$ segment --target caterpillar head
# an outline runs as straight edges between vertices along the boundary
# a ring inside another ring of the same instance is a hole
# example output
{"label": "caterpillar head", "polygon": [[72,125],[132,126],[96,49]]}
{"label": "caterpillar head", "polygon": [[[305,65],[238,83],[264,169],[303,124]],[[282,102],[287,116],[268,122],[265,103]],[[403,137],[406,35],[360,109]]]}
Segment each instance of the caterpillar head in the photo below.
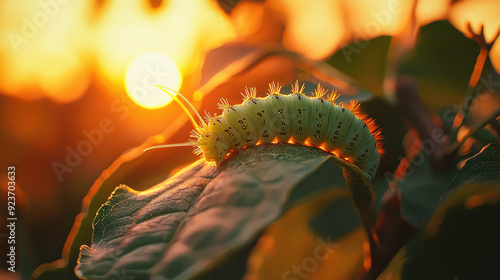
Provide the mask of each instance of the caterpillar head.
{"label": "caterpillar head", "polygon": [[215,161],[218,166],[224,159],[226,155],[229,151],[229,143],[220,135],[216,132],[211,132],[210,133],[208,129],[204,129],[201,134],[201,137],[198,138],[198,146],[202,151],[204,156],[207,161],[211,162]]}

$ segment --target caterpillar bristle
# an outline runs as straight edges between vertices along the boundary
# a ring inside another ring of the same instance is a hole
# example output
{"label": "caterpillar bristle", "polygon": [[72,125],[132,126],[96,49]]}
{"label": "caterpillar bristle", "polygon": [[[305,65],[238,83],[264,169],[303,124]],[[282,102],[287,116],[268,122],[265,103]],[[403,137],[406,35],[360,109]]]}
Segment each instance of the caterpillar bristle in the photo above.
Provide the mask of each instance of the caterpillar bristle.
{"label": "caterpillar bristle", "polygon": [[299,94],[304,95],[303,90],[304,92],[305,86],[303,83],[299,88],[299,83],[297,79],[295,83],[296,84],[292,84],[291,89],[293,94]]}
{"label": "caterpillar bristle", "polygon": [[338,99],[339,95],[336,91],[333,92],[327,95],[326,100],[327,100],[332,103],[336,103],[334,102]]}
{"label": "caterpillar bristle", "polygon": [[197,130],[193,130],[190,132],[190,136],[193,138],[200,139],[202,137],[200,132],[196,131]]}
{"label": "caterpillar bristle", "polygon": [[210,115],[211,114],[206,111],[204,111],[205,115],[204,117],[205,121],[206,124],[210,123],[210,122],[214,116]]}
{"label": "caterpillar bristle", "polygon": [[361,104],[357,101],[351,100],[349,104],[340,106],[352,111],[355,116],[366,124],[374,138],[376,145],[378,151],[380,156],[384,155],[385,153],[382,142],[383,138],[380,127],[375,121],[375,120],[371,118],[366,114],[362,112],[361,108]]}
{"label": "caterpillar bristle", "polygon": [[268,95],[277,95],[281,94],[281,90],[282,86],[278,85],[280,84],[278,83],[273,82],[269,84],[269,90]]}
{"label": "caterpillar bristle", "polygon": [[243,93],[241,93],[244,99],[244,102],[253,99],[255,99],[257,95],[257,91],[255,87],[249,87],[251,88],[245,87],[245,92]]}
{"label": "caterpillar bristle", "polygon": [[385,152],[383,145],[383,141],[384,137],[382,134],[382,131],[379,125],[377,125],[374,119],[367,117],[366,116],[365,120],[362,119],[369,128],[375,140],[376,146],[378,152],[381,157],[384,156]]}
{"label": "caterpillar bristle", "polygon": [[345,108],[351,111],[356,114],[356,113],[360,113],[360,103],[354,100],[351,100],[348,104],[343,106]]}
{"label": "caterpillar bristle", "polygon": [[193,152],[195,155],[199,156],[203,154],[203,151],[200,147],[196,147]]}
{"label": "caterpillar bristle", "polygon": [[319,99],[324,97],[327,93],[329,91],[325,88],[320,85],[322,84],[318,84],[317,87],[313,93],[313,95],[314,97]]}
{"label": "caterpillar bristle", "polygon": [[217,104],[217,108],[221,109],[223,111],[228,108],[231,107],[231,106],[228,101],[227,99],[223,98],[221,98],[220,101],[221,102]]}

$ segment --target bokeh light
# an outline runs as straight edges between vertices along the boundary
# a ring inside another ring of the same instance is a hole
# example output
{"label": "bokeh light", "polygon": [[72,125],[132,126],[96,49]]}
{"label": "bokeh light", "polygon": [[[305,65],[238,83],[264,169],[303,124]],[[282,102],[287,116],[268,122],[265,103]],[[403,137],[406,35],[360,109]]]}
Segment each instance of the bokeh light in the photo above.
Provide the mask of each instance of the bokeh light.
{"label": "bokeh light", "polygon": [[419,0],[417,4],[416,10],[417,20],[420,25],[425,25],[437,20],[441,20],[446,18],[448,14],[449,8],[452,0]]}
{"label": "bokeh light", "polygon": [[500,45],[497,41],[493,46],[490,53],[490,58],[493,65],[497,72],[500,72]]}
{"label": "bokeh light", "polygon": [[368,39],[383,35],[392,35],[397,33],[403,29],[407,22],[411,11],[410,9],[412,1],[398,1],[378,0],[374,1],[354,0],[352,1],[347,1],[344,3],[346,11],[348,11],[347,20],[350,24],[350,27],[357,38]]}
{"label": "bokeh light", "polygon": [[475,1],[466,0],[454,3],[451,7],[449,17],[450,22],[459,30],[466,35],[470,34],[468,28],[468,24],[470,24],[472,29],[475,33],[479,33],[481,29],[481,26],[484,26],[484,33],[486,41],[490,42],[498,32],[500,29],[500,19],[499,15],[500,7],[500,1],[494,0],[473,0]]}
{"label": "bokeh light", "polygon": [[334,52],[344,38],[345,34],[345,27],[342,14],[338,0],[332,1],[315,1],[297,0],[293,1],[273,0],[269,2],[270,8],[282,17],[286,27],[283,34],[283,45],[293,51],[303,54],[309,58],[317,60],[326,58]]}
{"label": "bokeh light", "polygon": [[[500,10],[500,1],[492,0],[479,0],[475,1],[465,0],[452,4],[449,14],[449,21],[459,30],[467,36],[471,36],[472,35],[469,29],[469,24],[472,31],[476,34],[480,34],[482,28],[483,30],[485,39],[487,43],[491,43],[500,30],[500,17],[497,15]],[[496,42],[490,52],[490,58],[493,65],[497,72],[500,72],[500,45]]]}
{"label": "bokeh light", "polygon": [[90,83],[90,73],[87,46],[89,39],[89,27],[86,21],[89,14],[90,1],[39,1],[0,1],[0,16],[2,20],[0,31],[3,35],[4,40],[0,40],[0,74],[2,78],[0,85],[0,92],[8,95],[30,100],[46,96],[57,102],[65,103],[74,101],[82,96]]}
{"label": "bokeh light", "polygon": [[125,83],[128,96],[137,104],[143,107],[151,109],[159,108],[163,107],[172,102],[173,98],[154,85],[164,86],[178,92],[182,83],[182,75],[176,63],[165,54],[158,52],[148,52],[140,55],[131,62],[127,69],[125,77]]}
{"label": "bokeh light", "polygon": [[112,0],[107,2],[101,16],[95,26],[95,52],[100,80],[107,84],[117,87],[121,86],[126,69],[131,60],[143,53],[160,50],[171,58],[175,60],[184,75],[192,74],[200,66],[205,51],[223,43],[235,36],[229,17],[223,13],[213,1],[199,0],[186,1],[180,0],[174,0],[166,2],[155,10],[151,10],[143,1],[120,1]]}

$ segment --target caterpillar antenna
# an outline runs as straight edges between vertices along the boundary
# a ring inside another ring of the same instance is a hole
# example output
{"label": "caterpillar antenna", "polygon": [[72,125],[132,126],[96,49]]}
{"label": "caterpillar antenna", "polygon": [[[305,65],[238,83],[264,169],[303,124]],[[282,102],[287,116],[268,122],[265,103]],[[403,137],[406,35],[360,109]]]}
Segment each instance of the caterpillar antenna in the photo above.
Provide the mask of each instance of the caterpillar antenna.
{"label": "caterpillar antenna", "polygon": [[[202,124],[205,123],[203,119],[197,111],[195,107],[191,104],[187,98],[186,98],[180,93],[170,88],[158,85],[154,85],[172,97],[174,101],[175,101],[179,104],[189,117],[196,130],[201,132],[200,126],[199,125],[196,121],[193,115],[188,109],[177,97],[177,95],[181,97],[187,104],[191,109]],[[176,93],[176,95],[173,94],[168,91],[172,91]]]}
{"label": "caterpillar antenna", "polygon": [[143,150],[143,152],[145,152],[152,149],[162,148],[175,147],[184,147],[195,146],[198,144],[195,142],[185,142],[187,143],[170,144],[160,145],[149,147]]}

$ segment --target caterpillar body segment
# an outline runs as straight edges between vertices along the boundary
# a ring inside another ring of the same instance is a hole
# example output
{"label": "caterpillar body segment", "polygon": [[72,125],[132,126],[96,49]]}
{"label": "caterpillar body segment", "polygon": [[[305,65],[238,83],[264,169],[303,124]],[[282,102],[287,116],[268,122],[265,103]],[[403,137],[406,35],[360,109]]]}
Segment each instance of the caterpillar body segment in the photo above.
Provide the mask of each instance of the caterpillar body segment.
{"label": "caterpillar body segment", "polygon": [[270,95],[263,100],[265,104],[270,116],[269,122],[276,136],[280,142],[286,143],[292,136],[292,127],[289,116],[289,100],[288,96],[274,94]]}
{"label": "caterpillar body segment", "polygon": [[256,129],[256,133],[258,138],[261,142],[266,144],[270,143],[274,140],[275,136],[275,131],[276,129],[271,121],[271,116],[266,105],[265,99],[261,98],[254,98],[246,101],[241,105],[245,110],[247,112],[250,119],[253,123]]}
{"label": "caterpillar body segment", "polygon": [[[359,151],[358,156],[356,158],[355,163],[363,172],[366,178],[373,178],[378,167],[380,159],[380,154],[375,143],[371,143],[366,150],[365,149],[363,153],[363,150]],[[363,155],[368,155],[364,158]],[[361,154],[360,156],[359,154],[360,152]]]}
{"label": "caterpillar body segment", "polygon": [[310,100],[311,107],[310,110],[310,143],[315,146],[321,146],[326,140],[329,128],[329,114],[335,114],[334,105],[324,99],[320,98],[314,98]]}
{"label": "caterpillar body segment", "polygon": [[[330,152],[357,166],[361,170],[368,181],[372,179],[379,164],[381,151],[379,130],[372,120],[359,113],[359,103],[353,102],[347,105],[333,103],[338,95],[332,94],[325,98],[327,91],[319,85],[312,97],[305,96],[303,92],[304,86],[300,87],[296,82],[290,95],[280,94],[281,86],[271,83],[268,96],[263,98],[256,97],[255,89],[246,90],[242,104],[232,106],[224,99],[219,106],[223,111],[222,115],[214,117],[208,115],[207,122],[195,127],[194,135],[196,145],[190,142],[182,144],[193,146],[197,145],[198,151],[201,150],[206,160],[221,164],[227,154],[234,150],[240,150],[248,146],[257,145],[261,143],[292,143],[318,147]],[[174,145],[163,145],[158,147],[170,147]]]}
{"label": "caterpillar body segment", "polygon": [[[203,152],[203,154],[207,161],[223,162],[222,161],[228,153],[232,150],[240,149],[241,141],[239,134],[237,135],[233,132],[230,124],[223,116],[218,116],[210,119],[207,125],[202,127],[201,130],[202,139],[198,138],[198,146]],[[205,148],[207,147],[212,147],[209,149]]]}
{"label": "caterpillar body segment", "polygon": [[290,115],[292,130],[292,135],[294,143],[303,144],[309,137],[310,132],[309,129],[310,117],[310,113],[311,99],[306,97],[302,94],[293,94],[288,96],[290,107]]}
{"label": "caterpillar body segment", "polygon": [[242,144],[245,146],[255,145],[258,141],[258,137],[256,132],[256,128],[254,124],[251,120],[250,117],[242,105],[233,106],[228,108],[224,110],[223,115],[230,123],[232,129],[233,127],[240,136],[242,140]]}
{"label": "caterpillar body segment", "polygon": [[[347,134],[349,130],[351,123],[356,119],[353,113],[345,108],[338,106],[334,106],[332,115],[330,113],[328,133],[326,143],[326,148],[331,151],[336,151],[340,149],[347,138]],[[342,154],[339,151],[338,154]]]}
{"label": "caterpillar body segment", "polygon": [[360,146],[359,144],[365,140],[365,138],[361,138],[360,135],[363,134],[363,127],[366,125],[362,121],[358,121],[358,120],[350,111],[346,110],[347,111],[343,111],[343,114],[347,114],[351,120],[343,123],[345,134],[345,138],[340,148],[340,152],[339,153],[346,157],[352,157]]}

